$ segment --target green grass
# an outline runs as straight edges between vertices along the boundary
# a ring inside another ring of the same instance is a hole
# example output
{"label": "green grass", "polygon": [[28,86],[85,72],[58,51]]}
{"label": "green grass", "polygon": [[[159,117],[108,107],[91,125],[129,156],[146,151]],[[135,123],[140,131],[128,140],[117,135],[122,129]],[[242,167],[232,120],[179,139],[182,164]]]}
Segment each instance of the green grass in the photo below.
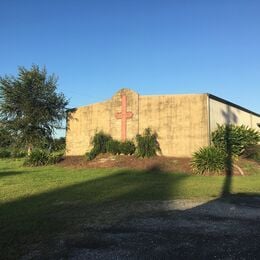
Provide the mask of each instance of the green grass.
{"label": "green grass", "polygon": [[[114,170],[104,169],[71,169],[54,166],[31,168],[22,166],[22,160],[0,160],[0,250],[2,258],[16,258],[31,250],[36,245],[50,241],[61,234],[75,230],[90,222],[105,223],[111,221],[118,221],[120,214],[110,213],[110,209],[119,204],[127,206],[136,201],[159,200],[170,200],[180,198],[209,198],[220,196],[225,178],[224,176],[193,176],[181,173],[164,173],[155,171],[138,171],[118,169]],[[260,170],[249,165],[248,169],[252,174],[246,177],[238,176],[232,177],[231,193],[260,193]],[[128,210],[124,207],[124,214]]]}

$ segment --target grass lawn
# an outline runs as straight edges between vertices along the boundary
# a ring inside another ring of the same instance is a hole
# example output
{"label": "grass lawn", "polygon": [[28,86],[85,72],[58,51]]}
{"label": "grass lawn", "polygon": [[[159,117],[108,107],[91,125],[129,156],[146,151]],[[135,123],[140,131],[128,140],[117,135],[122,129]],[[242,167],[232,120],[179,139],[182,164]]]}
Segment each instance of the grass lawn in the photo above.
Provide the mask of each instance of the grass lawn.
{"label": "grass lawn", "polygon": [[[40,167],[36,168],[22,167],[22,160],[0,160],[0,245],[1,259],[16,258],[36,248],[43,243],[50,243],[61,234],[72,232],[82,228],[83,224],[94,223],[104,223],[112,221],[120,221],[120,212],[109,210],[116,205],[121,204],[129,205],[137,201],[160,200],[170,200],[180,198],[212,198],[220,196],[225,178],[224,176],[193,176],[182,173],[164,173],[153,171],[136,171],[121,169],[69,169],[56,166]],[[231,193],[260,193],[260,170],[248,165],[247,170],[251,172],[251,176],[232,176]],[[124,207],[124,212],[128,210]]]}

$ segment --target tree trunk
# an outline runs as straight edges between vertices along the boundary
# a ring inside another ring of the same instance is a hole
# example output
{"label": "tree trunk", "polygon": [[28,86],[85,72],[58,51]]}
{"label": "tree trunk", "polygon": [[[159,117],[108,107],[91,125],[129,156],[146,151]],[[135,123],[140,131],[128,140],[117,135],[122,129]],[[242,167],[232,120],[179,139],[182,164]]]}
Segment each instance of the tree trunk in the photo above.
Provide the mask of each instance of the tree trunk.
{"label": "tree trunk", "polygon": [[29,157],[32,152],[32,145],[28,145],[27,154]]}

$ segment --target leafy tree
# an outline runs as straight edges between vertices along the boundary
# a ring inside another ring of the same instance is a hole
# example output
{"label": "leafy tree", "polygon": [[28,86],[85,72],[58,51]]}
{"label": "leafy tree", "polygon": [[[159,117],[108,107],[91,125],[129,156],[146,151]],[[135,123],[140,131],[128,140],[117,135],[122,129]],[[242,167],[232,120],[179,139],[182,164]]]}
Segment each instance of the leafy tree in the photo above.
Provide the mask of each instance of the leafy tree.
{"label": "leafy tree", "polygon": [[48,150],[50,152],[65,151],[66,145],[66,141],[65,137],[61,137],[59,138],[55,138],[49,139],[44,142],[41,142],[39,146],[37,148],[44,150]]}
{"label": "leafy tree", "polygon": [[53,139],[51,146],[52,150],[53,151],[60,151],[65,150],[66,145],[66,141],[65,137],[59,137],[61,138],[57,138]]}
{"label": "leafy tree", "polygon": [[5,148],[10,147],[13,142],[13,139],[10,133],[1,125],[0,128],[0,148]]}
{"label": "leafy tree", "polygon": [[0,77],[0,122],[11,134],[20,145],[25,145],[28,149],[28,153],[30,153],[33,147],[39,146],[41,143],[52,139],[52,136],[56,128],[61,128],[61,122],[66,116],[66,106],[68,105],[68,101],[62,93],[57,93],[57,77],[53,74],[48,76],[45,68],[41,69],[36,65],[32,65],[31,69],[27,69],[24,67],[18,67],[18,77],[8,76]]}

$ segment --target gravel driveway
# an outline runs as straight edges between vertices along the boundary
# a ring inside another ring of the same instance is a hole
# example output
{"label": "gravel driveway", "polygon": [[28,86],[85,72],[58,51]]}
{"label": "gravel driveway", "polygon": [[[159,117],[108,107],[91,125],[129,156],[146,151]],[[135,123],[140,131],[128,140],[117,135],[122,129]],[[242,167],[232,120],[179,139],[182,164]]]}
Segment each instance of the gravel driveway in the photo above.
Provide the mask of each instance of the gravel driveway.
{"label": "gravel driveway", "polygon": [[184,200],[147,202],[140,202],[135,205],[136,211],[140,213],[133,216],[129,216],[115,224],[102,227],[89,226],[85,228],[84,232],[70,240],[66,241],[66,246],[69,250],[66,258],[73,259],[260,259],[260,196],[251,196],[238,195],[232,196],[227,199],[219,199],[207,201]]}

